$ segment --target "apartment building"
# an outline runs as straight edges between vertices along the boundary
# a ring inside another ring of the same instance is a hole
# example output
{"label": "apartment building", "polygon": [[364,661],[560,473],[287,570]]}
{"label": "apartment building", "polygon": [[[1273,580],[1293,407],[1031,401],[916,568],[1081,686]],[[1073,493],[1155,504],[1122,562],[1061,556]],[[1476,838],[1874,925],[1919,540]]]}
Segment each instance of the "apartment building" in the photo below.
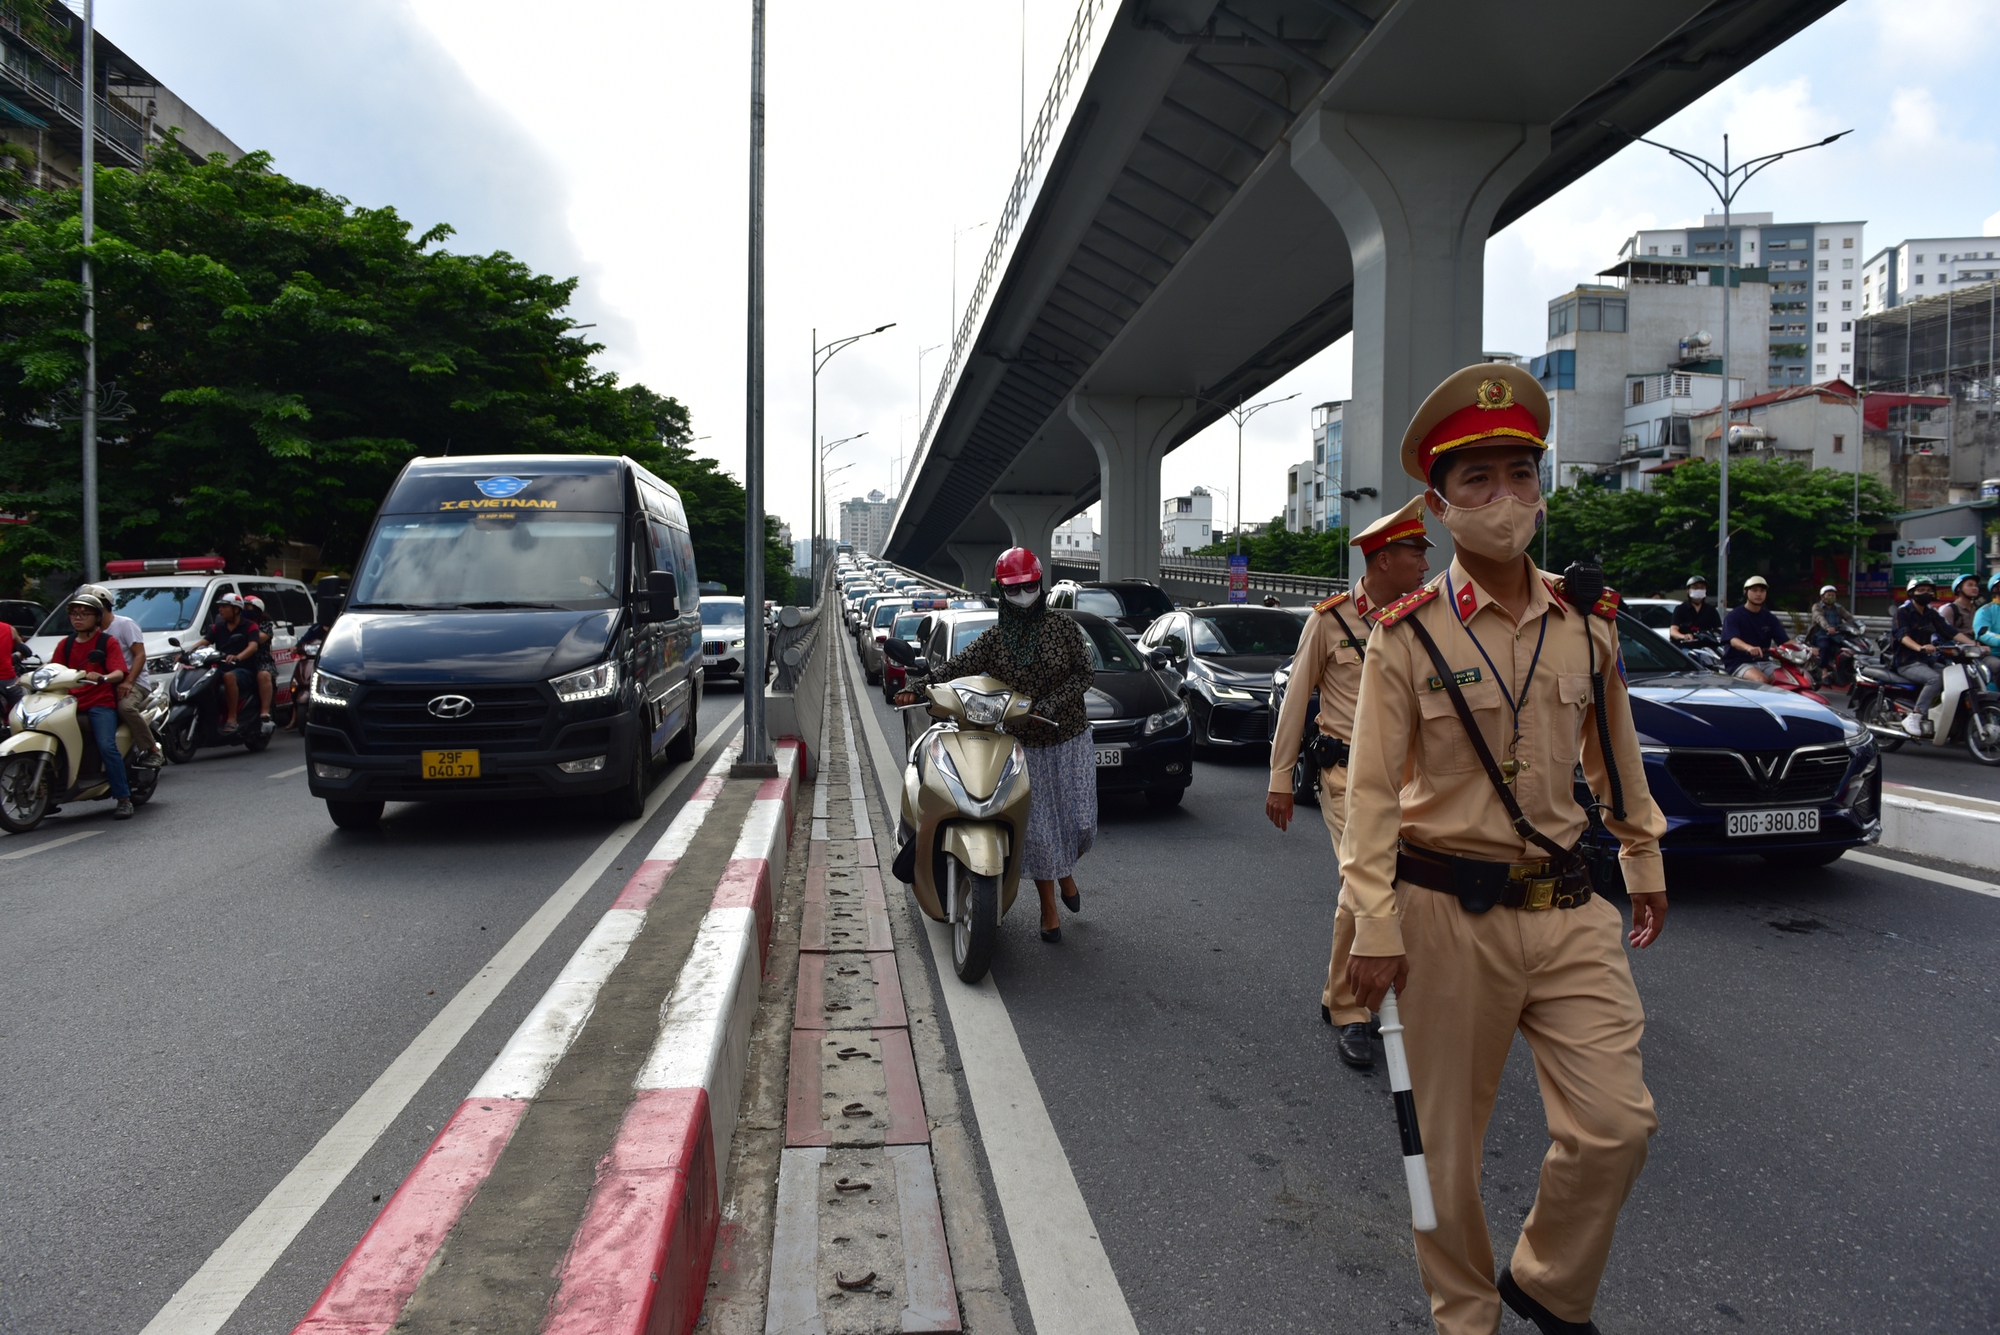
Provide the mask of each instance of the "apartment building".
{"label": "apartment building", "polygon": [[1217,540],[1220,534],[1213,524],[1213,497],[1205,488],[1196,486],[1189,494],[1165,498],[1162,503],[1161,551],[1163,555],[1185,555]]}
{"label": "apartment building", "polygon": [[1862,281],[1862,305],[1858,308],[1863,315],[1879,314],[1911,300],[1951,293],[2000,279],[2000,212],[1987,219],[1983,236],[1914,238],[1880,250],[1866,260]]}

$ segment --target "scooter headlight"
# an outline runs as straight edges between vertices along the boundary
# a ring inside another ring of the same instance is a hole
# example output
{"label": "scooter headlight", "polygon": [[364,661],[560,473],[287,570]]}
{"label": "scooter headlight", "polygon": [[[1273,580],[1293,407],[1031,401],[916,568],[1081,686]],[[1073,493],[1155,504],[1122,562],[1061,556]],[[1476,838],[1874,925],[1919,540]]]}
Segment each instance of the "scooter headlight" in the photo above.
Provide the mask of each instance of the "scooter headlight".
{"label": "scooter headlight", "polygon": [[36,671],[30,679],[30,684],[33,690],[39,693],[45,692],[51,688],[58,669],[55,665],[47,665]]}
{"label": "scooter headlight", "polygon": [[357,695],[359,687],[357,683],[321,671],[315,674],[313,682],[313,702],[346,708]]}
{"label": "scooter headlight", "polygon": [[985,692],[959,687],[957,690],[966,719],[975,725],[991,727],[1002,723],[1013,698],[1013,692]]}

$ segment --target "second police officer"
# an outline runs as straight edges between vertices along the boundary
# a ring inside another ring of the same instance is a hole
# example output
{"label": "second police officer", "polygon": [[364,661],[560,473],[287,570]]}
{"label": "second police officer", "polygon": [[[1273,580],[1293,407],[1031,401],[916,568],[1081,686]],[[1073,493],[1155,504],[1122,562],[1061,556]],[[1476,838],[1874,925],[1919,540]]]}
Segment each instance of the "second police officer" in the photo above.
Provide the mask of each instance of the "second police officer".
{"label": "second police officer", "polygon": [[[1420,1273],[1440,1335],[1495,1335],[1504,1303],[1547,1335],[1586,1335],[1620,1209],[1639,1175],[1657,1121],[1639,1057],[1645,1018],[1623,948],[1651,945],[1667,913],[1658,841],[1665,824],[1647,789],[1620,661],[1615,594],[1569,590],[1526,556],[1545,518],[1539,475],[1549,411],[1538,380],[1511,364],[1480,364],[1457,371],[1426,399],[1404,436],[1401,459],[1457,545],[1445,574],[1383,611],[1368,647],[1350,759],[1347,823],[1340,854],[1344,896],[1356,916],[1349,975],[1358,1003],[1374,1009],[1395,986],[1437,1217],[1436,1231],[1414,1235]],[[1480,1188],[1483,1140],[1508,1052],[1518,1031],[1533,1051],[1550,1138],[1536,1199],[1497,1278]],[[1577,848],[1588,822],[1571,786],[1578,763],[1591,792],[1603,798],[1633,910],[1629,937],[1617,906],[1597,893]]]}
{"label": "second police officer", "polygon": [[[1346,766],[1366,645],[1381,609],[1421,586],[1428,569],[1421,497],[1384,516],[1350,540],[1361,550],[1366,569],[1352,590],[1317,603],[1301,633],[1284,702],[1273,732],[1266,814],[1281,831],[1287,829],[1294,813],[1293,769],[1302,748],[1319,772],[1319,804],[1337,856],[1345,820],[1347,784]],[[1353,914],[1344,897],[1338,902],[1329,968],[1320,1003],[1322,1020],[1336,1028],[1338,1055],[1351,1067],[1365,1071],[1374,1067],[1367,1009],[1359,1006],[1346,983],[1347,961],[1354,934]],[[1314,688],[1320,699],[1316,733],[1309,742],[1304,736],[1306,714]]]}

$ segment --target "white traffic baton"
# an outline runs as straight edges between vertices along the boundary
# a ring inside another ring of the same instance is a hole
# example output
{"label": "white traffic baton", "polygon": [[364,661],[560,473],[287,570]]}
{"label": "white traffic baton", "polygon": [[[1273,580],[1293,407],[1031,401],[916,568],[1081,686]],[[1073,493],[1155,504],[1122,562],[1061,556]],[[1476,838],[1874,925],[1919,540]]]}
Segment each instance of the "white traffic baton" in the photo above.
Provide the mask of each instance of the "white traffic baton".
{"label": "white traffic baton", "polygon": [[1390,987],[1380,1005],[1380,1031],[1384,1042],[1391,1088],[1399,1128],[1414,1231],[1427,1232],[1436,1230],[1437,1220],[1421,1139],[1395,991]]}

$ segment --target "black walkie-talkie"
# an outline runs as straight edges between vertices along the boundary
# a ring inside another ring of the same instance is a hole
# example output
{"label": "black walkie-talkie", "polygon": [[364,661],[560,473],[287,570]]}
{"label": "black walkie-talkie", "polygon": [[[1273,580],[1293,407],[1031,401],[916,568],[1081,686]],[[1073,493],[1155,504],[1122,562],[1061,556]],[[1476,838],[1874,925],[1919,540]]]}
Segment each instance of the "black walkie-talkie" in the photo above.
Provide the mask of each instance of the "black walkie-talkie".
{"label": "black walkie-talkie", "polygon": [[1610,779],[1613,816],[1622,821],[1626,815],[1622,794],[1622,785],[1605,712],[1605,689],[1604,678],[1595,661],[1595,642],[1590,630],[1589,615],[1604,593],[1606,585],[1602,566],[1595,562],[1579,560],[1568,566],[1563,575],[1564,594],[1567,601],[1582,614],[1590,656],[1590,670],[1592,693],[1601,749]]}

